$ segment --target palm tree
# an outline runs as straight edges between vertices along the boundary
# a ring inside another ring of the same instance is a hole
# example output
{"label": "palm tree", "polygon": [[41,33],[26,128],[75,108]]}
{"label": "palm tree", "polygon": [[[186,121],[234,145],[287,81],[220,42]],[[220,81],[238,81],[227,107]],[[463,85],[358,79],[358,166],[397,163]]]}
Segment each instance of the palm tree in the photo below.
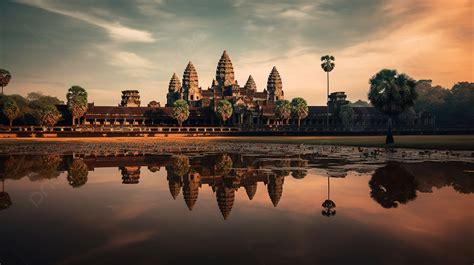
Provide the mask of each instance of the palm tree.
{"label": "palm tree", "polygon": [[291,116],[291,103],[287,100],[278,100],[276,103],[275,112],[278,117],[279,118],[285,123]]}
{"label": "palm tree", "polygon": [[402,113],[409,108],[413,106],[417,97],[416,88],[416,81],[405,74],[398,74],[396,70],[388,69],[383,69],[375,75],[369,80],[370,87],[368,97],[373,106],[388,116],[388,127],[386,140],[386,144],[393,144],[394,142],[392,130],[392,119]]}
{"label": "palm tree", "polygon": [[2,109],[3,114],[6,116],[9,121],[10,128],[12,125],[13,120],[17,118],[19,116],[20,112],[20,110],[17,104],[14,100],[10,99],[6,99],[8,100],[3,104]]}
{"label": "palm tree", "polygon": [[322,211],[322,215],[326,216],[328,217],[333,216],[336,214],[336,210],[334,209],[336,206],[335,202],[331,200],[330,199],[330,177],[328,173],[328,187],[327,200],[326,200],[322,203],[322,207],[324,208]]}
{"label": "palm tree", "polygon": [[72,122],[74,126],[75,124],[76,117],[78,119],[84,115],[87,110],[88,105],[87,98],[88,95],[85,89],[79,86],[72,86],[68,91],[67,96],[66,94],[68,108],[72,116]]}
{"label": "palm tree", "polygon": [[[334,56],[330,55],[326,55],[321,57],[322,64],[321,65],[322,69],[327,73],[327,99],[325,100],[328,100],[329,96],[329,72],[330,72],[334,69],[335,65],[334,60],[335,62],[335,60]],[[327,107],[327,127],[329,124],[329,104]]]}
{"label": "palm tree", "polygon": [[71,165],[68,170],[68,172],[67,179],[69,183],[73,188],[77,188],[87,183],[88,177],[88,168],[86,164],[80,159],[74,159]]}
{"label": "palm tree", "polygon": [[190,112],[188,103],[184,100],[180,99],[181,100],[176,100],[173,105],[173,118],[177,120],[179,124],[180,128],[182,125],[182,123],[188,119]]}
{"label": "palm tree", "polygon": [[298,120],[298,127],[300,127],[300,123],[301,119],[303,119],[307,117],[308,113],[308,108],[306,100],[302,99],[304,98],[297,97],[297,98],[292,99],[291,104],[291,110],[292,116]]}
{"label": "palm tree", "polygon": [[33,115],[41,125],[51,127],[55,125],[58,122],[62,115],[54,105],[46,103],[42,105],[42,103],[37,105],[33,111]]}
{"label": "palm tree", "polygon": [[4,87],[8,85],[10,80],[11,80],[11,75],[9,71],[4,69],[0,69],[0,85],[2,88],[2,96],[4,93]]}
{"label": "palm tree", "polygon": [[221,125],[232,116],[233,111],[233,107],[231,103],[227,100],[220,100],[216,109],[216,113],[219,118],[222,122]]}

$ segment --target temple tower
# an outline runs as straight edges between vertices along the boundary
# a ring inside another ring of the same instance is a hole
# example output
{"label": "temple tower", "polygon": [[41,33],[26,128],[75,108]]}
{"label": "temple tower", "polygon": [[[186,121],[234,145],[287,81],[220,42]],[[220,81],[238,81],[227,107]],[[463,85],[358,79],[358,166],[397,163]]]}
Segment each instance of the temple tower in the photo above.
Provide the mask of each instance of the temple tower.
{"label": "temple tower", "polygon": [[187,175],[184,180],[183,191],[183,195],[185,202],[187,206],[190,211],[192,210],[197,200],[199,192],[200,185],[200,178],[199,174],[195,173],[193,173]]}
{"label": "temple tower", "polygon": [[269,180],[267,187],[268,193],[274,207],[278,207],[277,206],[281,198],[283,190],[284,178],[283,176],[271,176],[270,175]]}
{"label": "temple tower", "polygon": [[218,206],[225,221],[227,219],[232,209],[234,203],[235,197],[235,192],[234,188],[230,187],[226,187],[225,185],[221,185],[217,187],[216,197],[218,204]]}
{"label": "temple tower", "polygon": [[248,79],[244,87],[244,90],[248,92],[256,92],[257,88],[256,84],[252,76],[250,75],[249,75]]}
{"label": "temple tower", "polygon": [[137,90],[125,90],[123,91],[122,92],[122,99],[120,105],[120,106],[125,107],[139,107],[140,105],[140,100],[139,91]]}
{"label": "temple tower", "polygon": [[167,104],[166,104],[168,107],[172,107],[175,101],[179,99],[183,99],[184,95],[183,94],[181,83],[178,76],[174,72],[173,75],[170,80],[169,85],[167,96]]}
{"label": "temple tower", "polygon": [[251,200],[252,200],[256,193],[257,189],[257,182],[253,181],[249,181],[247,179],[244,183],[244,187],[250,201]]}
{"label": "temple tower", "polygon": [[230,86],[235,84],[234,73],[234,69],[230,58],[226,51],[225,49],[218,63],[216,71],[216,76],[215,80],[217,81],[219,87],[223,88],[224,87]]}
{"label": "temple tower", "polygon": [[267,82],[268,100],[273,102],[275,101],[284,99],[284,95],[282,85],[282,81],[278,71],[277,70],[275,66],[274,66],[270,74]]}
{"label": "temple tower", "polygon": [[201,93],[201,89],[199,88],[197,71],[192,63],[193,62],[189,62],[184,72],[183,76],[182,87],[184,94],[184,99],[187,101],[193,101],[200,100],[202,97]]}

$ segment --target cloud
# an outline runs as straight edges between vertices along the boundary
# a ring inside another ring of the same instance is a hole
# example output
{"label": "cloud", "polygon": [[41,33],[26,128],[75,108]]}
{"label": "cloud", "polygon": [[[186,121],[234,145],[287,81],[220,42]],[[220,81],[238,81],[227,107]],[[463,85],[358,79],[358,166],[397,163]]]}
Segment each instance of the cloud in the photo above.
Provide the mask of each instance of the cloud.
{"label": "cloud", "polygon": [[[117,41],[128,42],[136,42],[151,43],[156,41],[152,34],[149,32],[128,27],[124,26],[118,22],[113,22],[107,21],[98,17],[77,11],[70,11],[55,7],[55,6],[48,1],[42,0],[16,0],[15,2],[26,5],[38,8],[54,13],[59,14],[82,21],[106,30],[111,38]],[[97,8],[96,11],[97,14]]]}

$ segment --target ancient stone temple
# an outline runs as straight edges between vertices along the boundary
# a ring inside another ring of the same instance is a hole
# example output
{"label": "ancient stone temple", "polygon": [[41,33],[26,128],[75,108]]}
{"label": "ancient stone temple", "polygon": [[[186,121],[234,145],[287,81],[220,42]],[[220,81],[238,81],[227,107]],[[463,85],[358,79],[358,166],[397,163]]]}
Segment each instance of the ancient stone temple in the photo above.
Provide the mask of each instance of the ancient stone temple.
{"label": "ancient stone temple", "polygon": [[[182,99],[188,102],[190,113],[188,118],[183,125],[187,127],[202,126],[210,127],[215,126],[221,126],[220,120],[216,117],[216,107],[221,100],[228,100],[233,106],[233,112],[231,117],[225,122],[226,126],[232,126],[244,128],[272,128],[276,125],[287,129],[297,125],[297,119],[290,118],[283,127],[281,121],[275,112],[276,101],[284,99],[284,93],[282,79],[276,67],[272,68],[263,91],[258,91],[254,78],[250,75],[242,88],[235,78],[235,69],[228,52],[224,51],[218,61],[214,78],[209,87],[202,89],[199,85],[198,74],[194,65],[190,61],[186,66],[181,81],[177,74],[172,74],[168,87],[165,106],[160,106],[159,102],[153,101],[146,106],[140,107],[140,97],[137,90],[128,90],[122,91],[122,99],[119,106],[96,106],[92,103],[88,105],[88,109],[83,118],[83,125],[102,126],[178,126],[177,120],[173,118],[173,105],[176,100]],[[307,117],[301,121],[301,127],[318,128],[327,128],[328,124],[327,120],[329,116],[329,124],[338,128],[342,128],[342,122],[338,113],[341,106],[348,103],[344,92],[334,92],[328,97],[328,106],[309,106]],[[359,130],[380,129],[380,125],[386,124],[388,118],[372,107],[354,107],[353,127],[357,126]],[[412,124],[433,124],[434,120],[427,115],[420,116]],[[60,110],[65,118],[70,116],[66,105],[61,105]],[[72,123],[71,118],[63,123]],[[329,108],[329,115],[326,114]]]}
{"label": "ancient stone temple", "polygon": [[269,101],[273,102],[284,99],[284,95],[282,85],[282,81],[280,75],[275,66],[274,66],[268,78],[267,84],[268,98]]}
{"label": "ancient stone temple", "polygon": [[189,102],[196,101],[200,100],[202,98],[201,93],[201,88],[199,87],[197,71],[191,61],[190,61],[187,66],[184,72],[183,77],[183,82],[182,87],[184,94],[184,99]]}
{"label": "ancient stone temple", "polygon": [[140,100],[139,91],[137,90],[125,90],[123,91],[122,92],[122,99],[120,105],[120,106],[125,107],[139,107],[140,105]]}

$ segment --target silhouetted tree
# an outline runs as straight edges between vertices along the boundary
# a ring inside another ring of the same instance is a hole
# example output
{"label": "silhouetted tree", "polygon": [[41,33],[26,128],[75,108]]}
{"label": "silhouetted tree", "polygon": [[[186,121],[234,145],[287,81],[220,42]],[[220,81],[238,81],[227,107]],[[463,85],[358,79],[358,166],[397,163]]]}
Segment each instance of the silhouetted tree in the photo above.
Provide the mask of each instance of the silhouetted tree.
{"label": "silhouetted tree", "polygon": [[[327,73],[327,96],[326,101],[328,101],[329,95],[329,72],[330,72],[334,69],[335,65],[334,60],[335,62],[335,57],[331,55],[326,55],[321,57],[322,64],[321,65],[322,69]],[[329,125],[329,104],[327,107],[327,125]]]}
{"label": "silhouetted tree", "polygon": [[371,190],[370,194],[372,198],[384,208],[396,208],[399,203],[404,204],[416,198],[417,183],[415,177],[403,167],[403,165],[397,162],[389,162],[386,166],[377,169],[372,176],[371,180],[369,182],[369,186]]}
{"label": "silhouetted tree", "polygon": [[4,69],[0,69],[0,85],[2,88],[2,96],[4,93],[4,87],[6,87],[9,83],[11,79],[11,75],[9,71]]}
{"label": "silhouetted tree", "polygon": [[370,86],[368,97],[372,105],[388,116],[388,127],[386,140],[386,144],[393,144],[394,142],[392,130],[392,119],[400,114],[410,107],[414,105],[414,102],[417,96],[415,88],[417,82],[405,74],[398,74],[396,70],[384,69],[379,72],[369,80]]}

